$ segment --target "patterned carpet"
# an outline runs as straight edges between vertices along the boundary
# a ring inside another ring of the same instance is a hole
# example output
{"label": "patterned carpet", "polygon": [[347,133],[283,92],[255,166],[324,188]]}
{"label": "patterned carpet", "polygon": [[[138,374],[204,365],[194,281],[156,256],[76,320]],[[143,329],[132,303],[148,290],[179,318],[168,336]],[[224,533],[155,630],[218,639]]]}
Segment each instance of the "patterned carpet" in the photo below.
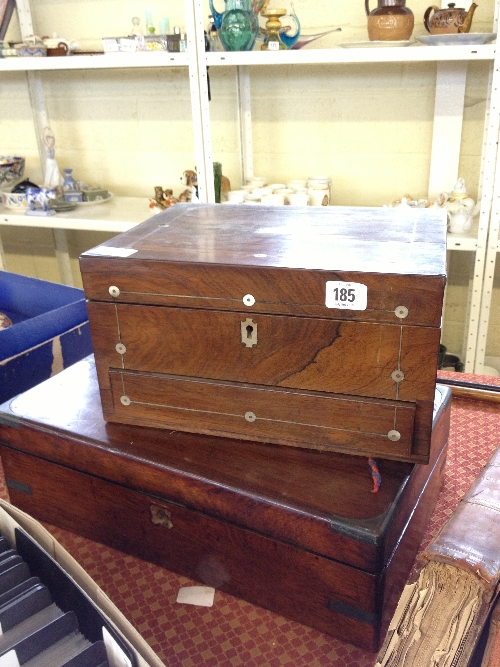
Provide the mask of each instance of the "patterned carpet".
{"label": "patterned carpet", "polygon": [[[185,578],[52,526],[46,526],[96,581],[135,626],[168,667],[292,667],[373,667],[375,656],[323,634],[217,591],[213,608],[205,608],[175,603],[180,586],[195,584]],[[454,399],[452,405],[452,418],[448,460],[445,475],[445,484],[422,544],[423,549],[438,531],[491,455],[500,444],[500,404]],[[500,385],[500,378],[487,378],[460,374],[460,378]],[[440,377],[457,378],[457,374],[442,372]],[[8,497],[3,486],[0,490],[3,497]]]}

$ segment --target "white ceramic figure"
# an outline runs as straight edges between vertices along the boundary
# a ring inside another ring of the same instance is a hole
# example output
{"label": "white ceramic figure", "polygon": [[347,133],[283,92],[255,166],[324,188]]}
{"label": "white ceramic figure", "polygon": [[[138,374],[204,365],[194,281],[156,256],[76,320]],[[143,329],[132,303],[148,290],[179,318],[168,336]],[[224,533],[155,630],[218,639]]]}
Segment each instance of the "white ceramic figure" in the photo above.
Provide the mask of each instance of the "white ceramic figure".
{"label": "white ceramic figure", "polygon": [[471,228],[473,219],[479,212],[479,204],[476,205],[473,199],[467,194],[467,190],[464,178],[459,178],[452,192],[448,193],[445,192],[440,195],[440,200],[441,206],[447,209],[448,217],[448,231],[453,234],[459,234],[468,232]]}
{"label": "white ceramic figure", "polygon": [[141,26],[140,25],[140,18],[136,16],[132,18],[132,26],[130,34],[132,36],[142,36],[145,34],[144,33]]}
{"label": "white ceramic figure", "polygon": [[46,147],[46,151],[47,155],[45,169],[45,177],[43,187],[47,189],[58,188],[62,183],[62,179],[57,162],[55,158],[55,137],[52,131],[49,127],[46,127],[43,132],[43,140]]}

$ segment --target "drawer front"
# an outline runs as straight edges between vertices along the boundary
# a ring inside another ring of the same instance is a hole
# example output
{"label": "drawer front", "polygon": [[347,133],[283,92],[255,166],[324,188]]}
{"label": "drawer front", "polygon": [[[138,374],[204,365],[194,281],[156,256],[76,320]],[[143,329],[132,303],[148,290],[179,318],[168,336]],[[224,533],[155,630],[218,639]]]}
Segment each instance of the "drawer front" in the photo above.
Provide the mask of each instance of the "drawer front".
{"label": "drawer front", "polygon": [[89,302],[88,307],[96,359],[112,368],[272,386],[406,401],[433,400],[440,330],[426,327],[405,327],[399,325],[254,314],[251,318],[247,312],[228,312]]}
{"label": "drawer front", "polygon": [[[377,576],[234,525],[168,502],[4,447],[0,449],[12,503],[37,518],[188,577],[369,650],[377,651],[380,640],[380,611],[384,606],[384,591]],[[168,475],[164,486],[168,489]]]}
{"label": "drawer front", "polygon": [[295,391],[278,388],[259,387],[191,378],[119,371],[109,371],[114,411],[112,420],[153,425],[185,431],[191,431],[301,447],[389,457],[410,460],[415,408],[413,404],[372,400]]}

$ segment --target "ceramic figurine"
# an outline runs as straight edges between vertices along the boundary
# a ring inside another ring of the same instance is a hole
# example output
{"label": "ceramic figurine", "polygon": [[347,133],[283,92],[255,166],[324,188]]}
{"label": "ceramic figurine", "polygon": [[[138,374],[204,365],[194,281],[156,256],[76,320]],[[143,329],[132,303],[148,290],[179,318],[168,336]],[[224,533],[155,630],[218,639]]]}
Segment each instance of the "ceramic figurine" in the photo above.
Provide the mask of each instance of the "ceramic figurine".
{"label": "ceramic figurine", "polygon": [[50,127],[45,127],[43,133],[43,142],[46,148],[45,178],[44,179],[43,187],[47,189],[57,188],[62,184],[62,179],[57,162],[55,158],[55,136]]}
{"label": "ceramic figurine", "polygon": [[447,209],[448,217],[448,229],[450,233],[465,233],[471,229],[473,218],[479,213],[480,205],[476,205],[474,201],[467,193],[465,182],[464,178],[459,178],[452,193],[441,193],[439,202],[441,206]]}
{"label": "ceramic figurine", "polygon": [[199,202],[198,196],[197,177],[196,172],[191,170],[185,170],[181,178],[181,183],[187,186],[186,190],[184,190],[178,198],[179,202]]}
{"label": "ceramic figurine", "polygon": [[81,203],[83,200],[83,194],[80,186],[75,180],[72,175],[72,169],[64,169],[65,177],[62,186],[63,196],[65,201],[71,203]]}
{"label": "ceramic figurine", "polygon": [[462,8],[455,8],[455,3],[449,3],[447,8],[441,9],[436,6],[431,6],[426,9],[424,16],[424,23],[426,30],[432,34],[446,34],[469,33],[472,20],[477,4],[472,3],[468,11]]}
{"label": "ceramic figurine", "polygon": [[150,200],[149,208],[158,212],[170,207],[179,201],[173,197],[173,191],[170,189],[163,190],[162,186],[155,186],[155,198]]}
{"label": "ceramic figurine", "polygon": [[130,34],[132,36],[142,36],[145,34],[144,33],[140,25],[140,18],[136,16],[132,18],[132,26]]}
{"label": "ceramic figurine", "polygon": [[25,214],[33,216],[49,216],[53,215],[57,212],[51,208],[48,201],[56,199],[56,193],[54,189],[40,188],[30,188],[32,187],[26,189],[26,196],[28,209]]}

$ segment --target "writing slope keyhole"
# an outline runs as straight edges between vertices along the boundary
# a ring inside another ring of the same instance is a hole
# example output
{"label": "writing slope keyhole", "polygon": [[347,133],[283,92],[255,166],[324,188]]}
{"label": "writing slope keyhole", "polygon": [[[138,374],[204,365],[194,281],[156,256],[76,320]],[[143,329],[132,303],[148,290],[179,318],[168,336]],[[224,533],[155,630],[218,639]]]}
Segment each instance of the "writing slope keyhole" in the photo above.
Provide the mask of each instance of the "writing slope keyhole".
{"label": "writing slope keyhole", "polygon": [[241,341],[245,347],[250,348],[256,346],[258,341],[257,336],[258,332],[257,331],[258,327],[256,322],[250,318],[246,318],[245,320],[241,322]]}

